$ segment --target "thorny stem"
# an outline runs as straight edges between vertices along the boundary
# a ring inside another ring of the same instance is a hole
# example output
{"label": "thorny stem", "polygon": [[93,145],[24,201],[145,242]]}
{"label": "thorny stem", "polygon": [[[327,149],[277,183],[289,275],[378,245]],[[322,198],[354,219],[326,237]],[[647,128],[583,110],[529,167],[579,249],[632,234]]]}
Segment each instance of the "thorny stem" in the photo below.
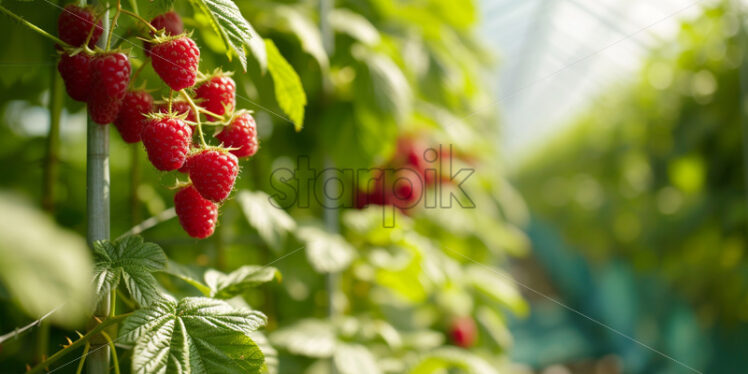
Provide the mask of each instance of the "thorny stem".
{"label": "thorny stem", "polygon": [[189,104],[195,113],[196,113],[197,127],[202,147],[205,148],[208,146],[204,138],[202,127],[200,120],[200,110],[194,102],[189,96],[185,90],[181,90],[180,92],[185,99]]}
{"label": "thorny stem", "polygon": [[81,374],[84,366],[85,360],[88,354],[90,347],[90,343],[88,342],[87,341],[84,347],[83,353],[79,362],[79,364],[75,373],[76,374]]}
{"label": "thorny stem", "polygon": [[25,373],[28,374],[34,374],[43,372],[47,367],[74,350],[78,348],[82,345],[87,344],[92,337],[100,333],[109,326],[114,324],[131,315],[133,313],[125,313],[106,319],[84,335],[71,344],[58,351],[43,362],[38,364]]}
{"label": "thorny stem", "polygon": [[120,370],[118,361],[118,357],[116,352],[116,348],[113,341],[109,335],[106,332],[102,331],[101,334],[107,341],[110,347],[110,349],[112,353],[112,357],[115,374],[120,374]]}
{"label": "thorny stem", "polygon": [[17,15],[8,9],[0,5],[0,11],[24,25],[35,31],[41,35],[46,37],[54,41],[58,44],[64,47],[68,48],[72,47],[69,44],[54,36],[45,31],[32,23]]}

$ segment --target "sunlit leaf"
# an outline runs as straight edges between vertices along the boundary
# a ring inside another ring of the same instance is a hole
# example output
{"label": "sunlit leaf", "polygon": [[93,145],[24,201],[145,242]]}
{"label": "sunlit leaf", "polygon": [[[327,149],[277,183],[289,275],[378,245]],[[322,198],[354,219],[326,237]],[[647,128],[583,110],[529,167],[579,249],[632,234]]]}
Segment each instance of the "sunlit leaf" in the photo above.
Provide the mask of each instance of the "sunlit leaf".
{"label": "sunlit leaf", "polygon": [[281,248],[288,233],[296,229],[296,222],[282,209],[277,206],[272,197],[261,191],[251,191],[243,190],[239,192],[237,199],[250,225],[256,229],[262,239],[272,248],[277,250]]}
{"label": "sunlit leaf", "polygon": [[307,99],[300,78],[293,68],[280,53],[274,43],[270,39],[266,39],[265,42],[267,50],[268,68],[273,79],[275,95],[277,101],[280,107],[290,119],[297,131],[302,130],[304,119],[304,109],[307,103]]}
{"label": "sunlit leaf", "polygon": [[357,344],[339,344],[336,348],[333,359],[338,372],[342,374],[377,374],[381,373],[375,358],[369,350],[364,346]]}
{"label": "sunlit leaf", "polygon": [[266,323],[266,317],[260,312],[235,309],[223,301],[199,297],[182,298],[179,302],[169,299],[163,299],[149,307],[138,310],[124,321],[120,330],[120,339],[125,342],[134,344],[132,367],[134,373],[260,373],[264,359],[263,354],[258,346],[248,335]]}
{"label": "sunlit leaf", "polygon": [[336,272],[341,270],[348,266],[352,260],[354,255],[354,249],[339,235],[331,234],[314,227],[304,227],[299,230],[298,235],[306,244],[306,251],[308,260],[316,271],[321,272]]}
{"label": "sunlit leaf", "polygon": [[263,283],[269,282],[276,278],[280,278],[280,274],[276,268],[267,266],[245,265],[227,275],[219,271],[211,269],[207,271],[204,276],[206,285],[210,288],[211,292],[210,296],[221,299],[227,299],[240,294],[248,289]]}
{"label": "sunlit leaf", "polygon": [[94,275],[94,284],[99,297],[108,297],[109,293],[117,287],[120,280],[124,282],[131,296],[141,305],[148,305],[160,297],[156,281],[151,272],[160,271],[166,267],[167,259],[162,249],[154,243],[144,243],[141,236],[129,236],[113,242],[107,241],[98,241],[94,243],[95,268]]}
{"label": "sunlit leaf", "polygon": [[332,356],[335,350],[336,344],[336,339],[333,326],[329,322],[313,319],[306,319],[278,330],[270,335],[271,342],[275,345],[283,348],[291,353],[311,357],[316,357],[323,358]]}

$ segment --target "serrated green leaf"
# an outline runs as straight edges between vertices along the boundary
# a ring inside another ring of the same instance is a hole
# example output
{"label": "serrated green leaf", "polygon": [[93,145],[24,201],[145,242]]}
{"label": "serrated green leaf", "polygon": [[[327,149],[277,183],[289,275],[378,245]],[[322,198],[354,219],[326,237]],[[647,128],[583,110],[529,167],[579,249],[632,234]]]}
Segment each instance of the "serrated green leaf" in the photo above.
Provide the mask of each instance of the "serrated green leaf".
{"label": "serrated green leaf", "polygon": [[209,269],[204,276],[206,284],[210,289],[210,296],[221,299],[228,299],[240,294],[248,289],[280,277],[280,273],[276,268],[267,266],[246,265],[228,274],[223,273],[213,269]]}
{"label": "serrated green leaf", "polygon": [[373,355],[366,347],[358,344],[339,344],[336,349],[333,359],[338,372],[342,374],[379,374],[382,372],[379,368]]}
{"label": "serrated green leaf", "polygon": [[299,230],[298,235],[302,240],[306,242],[306,252],[308,260],[316,271],[326,273],[339,271],[347,267],[353,259],[355,253],[352,247],[342,236],[328,233],[320,229],[313,227],[304,227]]}
{"label": "serrated green leaf", "polygon": [[268,62],[268,67],[274,83],[274,90],[276,99],[280,107],[288,116],[293,123],[296,131],[300,131],[303,127],[304,115],[304,109],[307,103],[306,96],[300,78],[293,68],[288,62],[280,53],[271,39],[265,39]]}
{"label": "serrated green leaf", "polygon": [[311,357],[324,358],[331,357],[335,350],[337,340],[335,334],[334,328],[329,322],[315,319],[305,319],[294,324],[278,330],[271,334],[270,339],[274,345],[284,348],[293,354]]}
{"label": "serrated green leaf", "polygon": [[191,373],[195,374],[210,373],[260,373],[264,360],[263,353],[254,341],[248,335],[265,324],[266,318],[261,312],[235,309],[224,301],[198,297],[191,297],[180,300],[162,299],[149,307],[138,310],[124,321],[120,330],[120,340],[134,344],[132,368],[134,373]]}
{"label": "serrated green leaf", "polygon": [[94,273],[94,284],[99,297],[105,297],[118,286],[120,280],[124,281],[125,285],[133,299],[141,305],[148,305],[160,298],[156,280],[151,273],[157,271],[163,270],[167,263],[167,258],[162,249],[154,243],[144,243],[141,236],[129,236],[113,242],[109,241],[98,241],[94,243],[94,256],[95,260]]}
{"label": "serrated green leaf", "polygon": [[[229,51],[233,51],[238,57],[243,68],[246,72],[247,66],[247,61],[245,47],[249,47],[257,60],[263,72],[265,71],[268,62],[265,46],[261,38],[256,32],[249,22],[243,17],[239,9],[233,1],[229,0],[190,0],[194,7],[200,10],[207,15],[213,28],[221,37]],[[227,57],[231,58],[231,53],[229,52]]]}
{"label": "serrated green leaf", "polygon": [[265,193],[260,191],[254,192],[244,190],[239,192],[237,199],[249,224],[255,228],[262,239],[272,248],[276,250],[281,248],[288,233],[296,229],[296,222],[285,211],[277,206],[272,198]]}

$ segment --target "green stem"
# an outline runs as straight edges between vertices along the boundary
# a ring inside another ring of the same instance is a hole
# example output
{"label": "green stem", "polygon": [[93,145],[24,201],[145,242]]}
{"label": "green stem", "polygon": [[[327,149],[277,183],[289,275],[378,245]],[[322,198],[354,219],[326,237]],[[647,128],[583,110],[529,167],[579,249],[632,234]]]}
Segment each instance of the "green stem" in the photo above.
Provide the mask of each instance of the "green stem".
{"label": "green stem", "polygon": [[113,341],[109,335],[106,332],[102,331],[101,334],[107,341],[110,347],[110,349],[112,353],[112,357],[115,374],[120,374],[120,370],[118,361],[118,357],[116,352],[116,348]]}
{"label": "green stem", "polygon": [[138,190],[140,183],[140,163],[139,161],[140,147],[131,147],[131,157],[130,180],[130,194],[131,224],[134,225],[141,221],[141,209],[140,201],[138,197]]}
{"label": "green stem", "polygon": [[111,45],[111,41],[113,34],[113,32],[116,27],[119,16],[122,11],[121,4],[120,0],[117,0],[116,7],[116,11],[112,21],[109,28],[108,33],[105,50],[109,50]]}
{"label": "green stem", "polygon": [[205,140],[200,119],[200,113],[199,109],[192,99],[189,96],[185,90],[181,90],[180,92],[196,114],[197,125],[200,141],[203,148],[207,148],[208,146]]}
{"label": "green stem", "polygon": [[137,5],[137,0],[129,0],[131,7],[133,8],[133,12],[137,15],[139,15],[138,4]]}
{"label": "green stem", "polygon": [[83,353],[79,362],[79,364],[76,370],[75,374],[81,374],[84,366],[84,364],[90,348],[90,343],[88,342],[87,341],[84,347]]}
{"label": "green stem", "polygon": [[45,211],[52,212],[54,209],[55,197],[55,189],[58,171],[59,148],[60,138],[60,122],[64,99],[64,90],[62,78],[57,71],[57,67],[53,66],[51,70],[51,81],[49,109],[50,117],[50,126],[46,146],[43,175],[42,206]]}
{"label": "green stem", "polygon": [[139,21],[145,25],[155,34],[159,31],[148,21],[143,18],[137,14],[132,12],[125,9],[120,9],[121,13],[125,14],[134,18]]}
{"label": "green stem", "polygon": [[54,41],[58,44],[69,49],[70,45],[69,44],[56,37],[52,35],[21,17],[17,15],[8,9],[0,5],[0,12],[4,13],[17,21],[23,25],[24,25],[35,31],[41,35],[46,37]]}
{"label": "green stem", "polygon": [[110,293],[110,311],[109,316],[110,318],[114,316],[115,316],[115,311],[117,296],[116,289],[112,289]]}
{"label": "green stem", "polygon": [[[58,351],[47,359],[47,360],[33,367],[33,368],[26,372],[26,374],[33,374],[42,372],[53,363],[78,348],[82,345],[87,344],[92,337],[102,332],[106,328],[118,322],[132,314],[133,313],[127,313],[125,314],[121,314],[105,320],[99,324],[82,337],[66,347]],[[95,352],[91,352],[92,356]]]}
{"label": "green stem", "polygon": [[120,300],[121,300],[131,309],[136,309],[137,307],[136,303],[125,295],[119,290],[117,290],[117,295],[118,295]]}

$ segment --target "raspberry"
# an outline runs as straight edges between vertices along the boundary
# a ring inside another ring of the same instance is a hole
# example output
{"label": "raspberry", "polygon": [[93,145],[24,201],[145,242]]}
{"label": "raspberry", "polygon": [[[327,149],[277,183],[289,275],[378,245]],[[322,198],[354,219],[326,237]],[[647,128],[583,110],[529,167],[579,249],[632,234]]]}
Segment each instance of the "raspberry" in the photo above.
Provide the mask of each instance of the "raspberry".
{"label": "raspberry", "polygon": [[183,188],[175,194],[174,199],[175,210],[181,225],[186,232],[192,237],[202,239],[210,236],[213,234],[217,220],[218,208],[216,204],[202,197],[195,187],[191,185]]}
{"label": "raspberry", "polygon": [[452,323],[449,334],[453,344],[463,348],[470,348],[475,342],[477,333],[477,329],[475,323],[471,317],[457,317]]}
{"label": "raspberry", "polygon": [[152,112],[153,106],[153,98],[149,93],[143,90],[129,91],[124,98],[123,103],[117,118],[114,123],[121,135],[124,141],[128,143],[135,143],[140,141],[142,129],[148,120],[144,115]]}
{"label": "raspberry", "polygon": [[191,139],[191,128],[185,122],[180,119],[172,117],[164,117],[149,120],[143,129],[141,136],[142,141],[146,149],[149,159],[156,169],[164,171],[176,170],[183,166],[187,157],[189,151]]}
{"label": "raspberry", "polygon": [[186,36],[180,36],[176,37],[172,37],[154,45],[151,50],[152,56],[152,64],[153,68],[162,80],[171,88],[177,91],[194,85],[196,78],[199,61],[200,52],[193,40]]}
{"label": "raspberry", "polygon": [[[58,19],[58,32],[60,39],[74,47],[79,47],[84,44],[92,28],[94,28],[94,23],[96,17],[90,8],[85,8],[79,7],[73,4],[68,4],[63,10]],[[103,33],[102,23],[99,19],[92,36],[88,44],[89,48],[93,48]]]}
{"label": "raspberry", "polygon": [[238,174],[238,159],[232,154],[224,151],[214,150],[206,150],[192,156],[188,160],[188,173],[195,187],[202,196],[207,199],[216,202],[221,202],[230,194]]}
{"label": "raspberry", "polygon": [[[199,86],[195,91],[195,97],[201,100],[200,106],[215,114],[222,115],[227,112],[231,112],[235,106],[235,96],[236,86],[234,80],[227,75],[221,74],[217,74]],[[210,121],[215,120],[213,116],[207,114],[206,118]]]}
{"label": "raspberry", "polygon": [[397,207],[404,211],[413,207],[421,200],[423,189],[423,179],[421,174],[412,169],[406,168],[398,170],[395,174],[392,186],[391,199],[390,201],[392,205]]}
{"label": "raspberry", "polygon": [[[170,11],[163,14],[159,15],[152,19],[150,23],[158,30],[164,30],[165,35],[172,36],[181,34],[184,30],[183,23],[180,16],[175,11]],[[150,49],[152,48],[152,44],[144,41],[145,56],[150,56]],[[151,33],[152,37],[153,33]]]}
{"label": "raspberry", "polygon": [[223,142],[224,147],[239,148],[229,151],[239,158],[252,156],[257,152],[258,148],[256,125],[255,120],[249,112],[243,111],[235,116],[232,120],[230,124],[214,137]]}
{"label": "raspberry", "polygon": [[58,64],[58,69],[65,84],[66,90],[69,96],[75,100],[84,102],[87,101],[90,88],[90,79],[91,81],[90,67],[91,57],[83,53],[79,53],[72,56],[64,52]]}
{"label": "raspberry", "polygon": [[128,58],[124,53],[115,53],[102,54],[95,56],[90,65],[91,71],[91,88],[88,100],[88,106],[89,112],[93,121],[99,124],[107,124],[112,122],[116,119],[127,89],[131,70]]}
{"label": "raspberry", "polygon": [[[193,122],[197,122],[196,116],[191,107],[186,101],[172,101],[172,110],[175,114],[180,115],[188,112],[186,120]],[[168,113],[168,103],[165,103],[158,106],[157,110],[162,113]]]}

